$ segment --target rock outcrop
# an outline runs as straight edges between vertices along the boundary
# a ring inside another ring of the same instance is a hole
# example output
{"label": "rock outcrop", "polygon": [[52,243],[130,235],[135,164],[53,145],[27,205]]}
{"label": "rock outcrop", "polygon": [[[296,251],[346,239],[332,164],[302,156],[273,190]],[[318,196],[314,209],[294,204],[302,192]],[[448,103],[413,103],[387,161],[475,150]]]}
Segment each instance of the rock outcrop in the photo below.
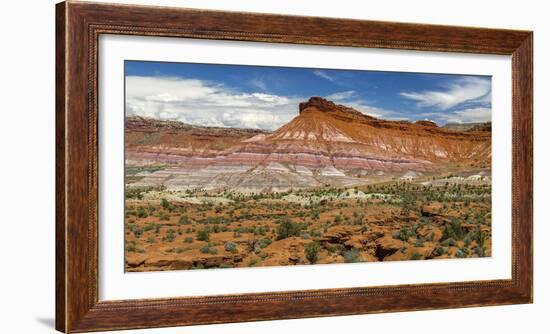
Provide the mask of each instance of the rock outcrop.
{"label": "rock outcrop", "polygon": [[[234,187],[259,191],[276,191],[330,184],[338,186],[351,186],[358,183],[361,175],[368,175],[369,171],[404,173],[412,171],[420,173],[433,171],[441,164],[449,163],[480,167],[489,167],[491,159],[491,131],[457,131],[441,128],[429,121],[406,122],[381,120],[364,114],[352,108],[334,103],[319,97],[312,97],[306,102],[300,103],[298,116],[272,133],[258,130],[203,127],[193,126],[173,121],[160,121],[131,116],[126,121],[126,162],[128,166],[167,165],[181,168],[165,178],[162,173],[154,176],[156,181],[170,181],[169,185],[176,186],[183,180],[191,182],[191,187]],[[191,181],[192,177],[198,177],[196,182]],[[194,176],[190,176],[186,171],[191,171]]]}

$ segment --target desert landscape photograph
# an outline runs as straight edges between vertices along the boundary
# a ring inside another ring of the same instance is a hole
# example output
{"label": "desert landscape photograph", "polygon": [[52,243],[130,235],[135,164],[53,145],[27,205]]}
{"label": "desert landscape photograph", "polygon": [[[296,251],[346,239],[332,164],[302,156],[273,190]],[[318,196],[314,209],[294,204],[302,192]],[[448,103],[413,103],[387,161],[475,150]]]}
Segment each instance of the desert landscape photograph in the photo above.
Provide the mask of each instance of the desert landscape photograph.
{"label": "desert landscape photograph", "polygon": [[444,259],[465,260],[491,256],[491,116],[491,77],[486,76],[281,67],[136,61],[125,61],[125,272],[132,272],[350,263]]}

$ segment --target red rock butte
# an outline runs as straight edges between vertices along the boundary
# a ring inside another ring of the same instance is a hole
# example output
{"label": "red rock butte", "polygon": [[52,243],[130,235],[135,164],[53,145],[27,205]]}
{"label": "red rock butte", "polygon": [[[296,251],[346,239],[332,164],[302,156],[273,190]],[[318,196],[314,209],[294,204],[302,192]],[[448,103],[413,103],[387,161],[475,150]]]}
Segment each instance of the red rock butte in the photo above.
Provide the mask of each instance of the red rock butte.
{"label": "red rock butte", "polygon": [[[374,173],[421,173],[433,171],[448,164],[470,167],[490,168],[491,158],[491,136],[490,125],[475,128],[469,131],[457,131],[439,127],[431,121],[392,121],[375,118],[347,106],[337,104],[320,97],[311,97],[308,101],[298,104],[299,114],[289,122],[272,132],[250,129],[199,127],[173,121],[162,121],[130,116],[126,120],[126,162],[128,166],[161,165],[181,168],[181,176],[171,176],[168,183],[175,186],[180,182],[185,184],[247,187],[258,190],[276,190],[290,187],[303,188],[338,182],[334,185],[351,185],[358,181],[358,177]],[[190,168],[195,174],[185,172]]]}

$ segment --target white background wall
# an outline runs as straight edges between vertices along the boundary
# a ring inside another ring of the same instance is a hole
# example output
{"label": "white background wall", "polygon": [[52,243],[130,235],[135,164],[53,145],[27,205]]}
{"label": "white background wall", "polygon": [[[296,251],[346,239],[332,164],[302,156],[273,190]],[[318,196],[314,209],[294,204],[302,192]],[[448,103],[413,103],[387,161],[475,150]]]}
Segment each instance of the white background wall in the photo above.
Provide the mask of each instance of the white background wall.
{"label": "white background wall", "polygon": [[[54,150],[55,146],[54,133],[54,1],[50,0],[3,1],[0,11],[1,38],[0,65],[0,262],[0,333],[53,333],[54,303]],[[550,96],[547,92],[550,88],[550,25],[545,1],[526,0],[520,1],[407,1],[352,1],[233,0],[229,1],[199,0],[128,0],[134,3],[273,13],[340,17],[535,30],[535,303],[531,305],[507,306],[355,316],[190,327],[135,331],[139,333],[290,333],[303,332],[330,333],[346,331],[384,333],[406,332],[411,333],[547,333],[550,327],[546,319],[550,308],[550,270],[547,259],[550,224],[544,210],[547,203],[550,169],[547,144],[550,140],[549,122]]]}

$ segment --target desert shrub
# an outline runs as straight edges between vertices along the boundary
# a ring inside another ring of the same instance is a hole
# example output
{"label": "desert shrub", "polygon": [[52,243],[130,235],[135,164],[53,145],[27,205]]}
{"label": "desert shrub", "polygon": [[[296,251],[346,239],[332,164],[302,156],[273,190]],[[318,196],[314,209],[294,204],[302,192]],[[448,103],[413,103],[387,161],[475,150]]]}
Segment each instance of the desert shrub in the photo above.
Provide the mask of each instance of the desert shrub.
{"label": "desert shrub", "polygon": [[227,242],[226,244],[225,242],[224,249],[227,251],[232,253],[236,252],[237,248],[237,245],[235,243],[231,242]]}
{"label": "desert shrub", "polygon": [[472,241],[473,235],[471,231],[470,233],[469,233],[465,236],[463,240],[464,244],[466,247],[470,246],[470,245],[473,240]]}
{"label": "desert shrub", "polygon": [[256,230],[255,234],[258,235],[260,235],[265,236],[267,231],[266,227],[265,226],[261,226]]}
{"label": "desert shrub", "polygon": [[295,223],[290,220],[285,220],[281,222],[277,228],[277,240],[281,240],[290,237],[294,236],[298,236],[303,227],[301,224]]}
{"label": "desert shrub", "polygon": [[439,243],[442,246],[447,247],[456,245],[456,240],[452,238],[448,238]]}
{"label": "desert shrub", "polygon": [[151,243],[151,244],[156,242],[155,238],[153,236],[149,236],[147,239],[147,242],[150,243]]}
{"label": "desert shrub", "polygon": [[315,242],[308,243],[305,248],[305,255],[307,260],[312,264],[316,263],[318,259],[318,255],[320,248],[320,246],[318,242],[314,241]]}
{"label": "desert shrub", "polygon": [[176,233],[175,230],[171,229],[169,231],[168,229],[166,236],[164,238],[165,241],[172,242],[174,241],[176,237]]}
{"label": "desert shrub", "polygon": [[205,269],[204,265],[201,263],[197,263],[199,264],[193,265],[191,269],[194,270],[201,269]]}
{"label": "desert shrub", "polygon": [[469,254],[469,253],[468,249],[463,247],[463,248],[458,249],[455,254],[456,257],[460,258],[464,258],[468,256]]}
{"label": "desert shrub", "polygon": [[464,238],[465,234],[463,230],[462,229],[460,220],[456,219],[453,219],[451,223],[446,224],[442,235],[442,239],[446,239],[451,238],[457,240],[461,240]]}
{"label": "desert shrub", "polygon": [[155,228],[155,224],[154,223],[150,223],[146,225],[143,229],[144,232],[147,232],[153,230]]}
{"label": "desert shrub", "polygon": [[358,249],[353,248],[353,249],[346,251],[344,251],[343,255],[345,263],[352,263],[361,262],[360,255],[360,253]]}
{"label": "desert shrub", "polygon": [[481,247],[477,246],[474,250],[474,254],[476,254],[480,257],[484,257],[485,255],[485,251],[483,247]]}
{"label": "desert shrub", "polygon": [[143,233],[143,229],[138,227],[136,227],[133,229],[133,233],[136,238],[140,238],[141,237]]}
{"label": "desert shrub", "polygon": [[475,233],[474,237],[478,247],[484,247],[484,244],[487,238],[487,236],[485,232],[478,228]]}
{"label": "desert shrub", "polygon": [[321,232],[320,234],[319,230],[313,229],[315,230],[311,230],[309,234],[310,234],[311,237],[319,237],[321,236]]}
{"label": "desert shrub", "polygon": [[336,246],[335,246],[331,244],[327,244],[325,247],[328,253],[331,254],[335,253],[337,250]]}
{"label": "desert shrub", "polygon": [[422,259],[422,255],[420,253],[416,252],[415,252],[411,255],[410,260],[418,260]]}
{"label": "desert shrub", "polygon": [[398,239],[403,241],[407,241],[412,237],[416,237],[416,233],[411,229],[404,227],[402,227],[399,231],[392,233],[393,238]]}
{"label": "desert shrub", "polygon": [[438,246],[433,252],[435,256],[440,256],[446,254],[448,250],[448,247]]}
{"label": "desert shrub", "polygon": [[315,209],[314,208],[311,212],[311,219],[316,220],[318,220],[320,216],[320,214],[319,210]]}
{"label": "desert shrub", "polygon": [[233,265],[224,263],[220,264],[218,268],[222,269],[227,268],[233,268]]}
{"label": "desert shrub", "polygon": [[140,218],[147,218],[148,216],[148,212],[142,207],[140,207],[137,212],[137,216]]}
{"label": "desert shrub", "polygon": [[164,197],[161,201],[161,206],[166,210],[168,210],[170,208],[170,204]]}
{"label": "desert shrub", "polygon": [[184,240],[185,243],[191,243],[193,242],[193,238],[191,237],[186,237]]}
{"label": "desert shrub", "polygon": [[200,241],[209,241],[210,231],[208,228],[204,228],[204,229],[198,231],[196,239]]}
{"label": "desert shrub", "polygon": [[180,225],[186,225],[190,224],[190,220],[189,219],[186,215],[181,215],[183,216],[180,216],[178,223]]}
{"label": "desert shrub", "polygon": [[207,254],[211,254],[214,255],[218,253],[217,249],[213,247],[211,243],[209,243],[209,244],[200,248],[201,253]]}
{"label": "desert shrub", "polygon": [[248,263],[248,266],[251,267],[252,267],[258,264],[259,260],[258,258],[251,258]]}
{"label": "desert shrub", "polygon": [[258,241],[258,246],[263,249],[264,248],[268,246],[272,243],[272,240],[269,238],[265,238]]}
{"label": "desert shrub", "polygon": [[136,252],[138,248],[137,247],[135,242],[128,242],[125,246],[126,251],[129,252]]}

